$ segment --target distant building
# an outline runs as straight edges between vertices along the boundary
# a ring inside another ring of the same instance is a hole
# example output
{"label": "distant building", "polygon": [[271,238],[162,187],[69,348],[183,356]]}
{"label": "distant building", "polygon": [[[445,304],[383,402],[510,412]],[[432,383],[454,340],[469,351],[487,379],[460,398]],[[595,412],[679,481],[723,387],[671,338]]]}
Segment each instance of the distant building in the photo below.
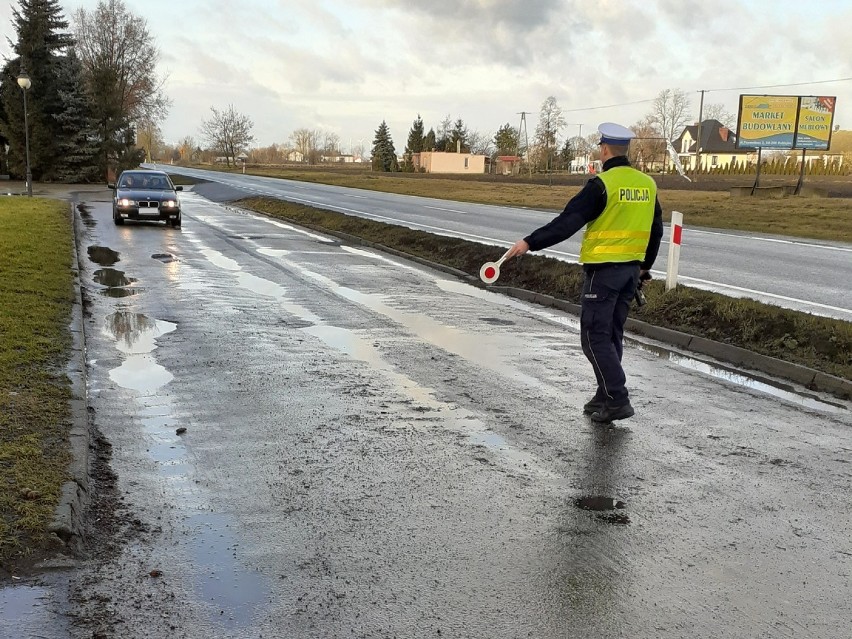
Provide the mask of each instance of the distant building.
{"label": "distant building", "polygon": [[412,161],[416,170],[423,170],[428,173],[471,174],[485,174],[485,164],[486,156],[466,153],[458,153],[425,151],[413,154]]}
{"label": "distant building", "polygon": [[496,162],[496,173],[503,175],[517,175],[521,172],[522,159],[520,156],[514,155],[506,155],[502,156],[498,156]]}
{"label": "distant building", "polygon": [[743,164],[756,161],[756,148],[736,148],[736,133],[713,118],[702,122],[700,128],[701,142],[697,143],[699,132],[698,123],[684,128],[679,137],[672,142],[674,148],[683,166],[686,171],[694,170],[696,165],[696,154],[700,155],[701,170],[711,170],[715,168],[724,168],[734,164]]}

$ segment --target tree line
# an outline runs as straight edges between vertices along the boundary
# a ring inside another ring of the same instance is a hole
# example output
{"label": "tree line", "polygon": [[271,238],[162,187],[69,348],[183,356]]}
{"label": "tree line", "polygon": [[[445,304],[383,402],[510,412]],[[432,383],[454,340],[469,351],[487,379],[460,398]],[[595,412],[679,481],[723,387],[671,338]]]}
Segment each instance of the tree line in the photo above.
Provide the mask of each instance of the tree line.
{"label": "tree line", "polygon": [[146,154],[137,146],[137,131],[155,127],[167,114],[170,104],[162,89],[163,81],[156,72],[159,54],[145,19],[132,13],[122,0],[102,0],[93,10],[77,9],[70,22],[65,18],[58,0],[20,0],[11,20],[17,40],[11,42],[14,55],[5,62],[0,73],[0,145],[7,148],[0,171],[21,177],[25,172],[25,133],[22,94],[16,78],[24,71],[31,79],[31,87],[27,92],[30,162],[34,181],[82,182],[100,180],[128,167],[138,166]]}
{"label": "tree line", "polygon": [[[426,151],[460,152],[489,155],[493,161],[500,157],[512,157],[521,159],[531,171],[564,171],[598,159],[596,132],[581,136],[582,124],[573,124],[579,127],[577,136],[565,133],[572,124],[566,121],[565,114],[555,97],[549,96],[541,103],[537,121],[531,136],[523,119],[517,127],[507,122],[492,135],[484,135],[476,131],[471,131],[461,118],[452,119],[449,115],[425,133],[425,125],[419,113],[410,127],[401,165],[397,159],[390,132],[384,120],[376,131],[372,153],[374,169],[386,171],[415,171],[414,155]],[[643,166],[666,156],[666,142],[674,140],[692,119],[690,99],[686,93],[677,89],[665,89],[654,99],[651,110],[630,128],[636,133],[637,139],[631,146],[631,159]],[[727,111],[723,104],[711,104],[704,107],[702,120],[715,119],[732,129],[736,122],[736,116]]]}

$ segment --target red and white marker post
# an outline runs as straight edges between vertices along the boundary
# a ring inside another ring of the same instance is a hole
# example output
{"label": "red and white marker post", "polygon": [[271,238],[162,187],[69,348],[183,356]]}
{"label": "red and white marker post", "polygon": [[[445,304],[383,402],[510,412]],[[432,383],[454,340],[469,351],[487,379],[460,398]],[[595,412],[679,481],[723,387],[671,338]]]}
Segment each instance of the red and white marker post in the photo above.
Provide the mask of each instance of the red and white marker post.
{"label": "red and white marker post", "polygon": [[682,236],[683,222],[683,213],[672,210],[671,221],[671,235],[667,262],[666,291],[676,288],[679,264],[679,260]]}
{"label": "red and white marker post", "polygon": [[480,279],[487,284],[492,284],[499,278],[500,272],[500,267],[506,258],[508,251],[496,262],[485,262],[480,269]]}

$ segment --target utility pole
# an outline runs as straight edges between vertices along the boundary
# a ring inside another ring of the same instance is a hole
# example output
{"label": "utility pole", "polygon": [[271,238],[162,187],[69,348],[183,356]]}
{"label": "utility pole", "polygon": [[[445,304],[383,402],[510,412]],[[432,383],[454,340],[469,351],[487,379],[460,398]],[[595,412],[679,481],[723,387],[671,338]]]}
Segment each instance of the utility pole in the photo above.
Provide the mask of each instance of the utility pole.
{"label": "utility pole", "polygon": [[529,160],[529,151],[528,134],[526,120],[526,115],[532,112],[518,112],[521,117],[519,126],[518,131],[518,146],[520,146],[521,133],[521,129],[523,129],[525,145],[525,152],[527,159],[528,168],[530,177],[531,179],[531,166]]}
{"label": "utility pole", "polygon": [[696,158],[696,167],[693,173],[693,181],[698,182],[698,175],[701,165],[700,161],[701,143],[701,127],[703,116],[703,106],[705,90],[700,90],[701,96],[700,100],[699,115],[697,127]]}

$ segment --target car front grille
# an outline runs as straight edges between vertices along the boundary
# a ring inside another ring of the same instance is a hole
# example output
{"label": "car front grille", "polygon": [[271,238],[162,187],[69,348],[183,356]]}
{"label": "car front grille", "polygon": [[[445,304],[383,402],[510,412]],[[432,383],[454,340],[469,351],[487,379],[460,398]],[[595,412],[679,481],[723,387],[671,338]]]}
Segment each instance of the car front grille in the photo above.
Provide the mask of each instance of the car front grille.
{"label": "car front grille", "polygon": [[158,208],[158,202],[146,201],[140,201],[138,204],[140,209],[141,208]]}

